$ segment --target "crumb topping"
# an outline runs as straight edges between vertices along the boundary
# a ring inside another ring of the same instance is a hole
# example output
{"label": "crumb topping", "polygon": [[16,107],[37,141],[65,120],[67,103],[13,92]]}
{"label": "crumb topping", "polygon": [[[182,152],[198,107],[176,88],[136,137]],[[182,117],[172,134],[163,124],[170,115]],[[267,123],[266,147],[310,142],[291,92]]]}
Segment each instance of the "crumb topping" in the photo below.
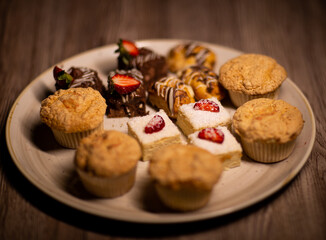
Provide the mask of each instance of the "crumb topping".
{"label": "crumb topping", "polygon": [[252,95],[265,94],[273,91],[277,89],[286,78],[287,74],[284,68],[277,63],[273,58],[266,56],[258,54],[244,54],[240,56],[232,59],[227,62],[221,66],[219,75],[220,75],[219,81],[226,89],[241,92]]}
{"label": "crumb topping", "polygon": [[42,122],[46,123],[49,127],[68,133],[75,132],[79,132],[96,128],[102,122],[107,106],[104,99],[99,92],[91,88],[71,88],[66,90],[59,90],[42,101],[41,105],[40,114]]}
{"label": "crumb topping", "polygon": [[261,141],[267,141],[283,143],[293,140],[299,135],[303,127],[304,121],[301,113],[297,108],[282,100],[277,100],[262,98],[259,99],[251,100],[237,109],[233,117],[233,125],[235,132],[248,141],[260,140]]}
{"label": "crumb topping", "polygon": [[221,174],[223,169],[221,161],[218,158],[207,151],[195,146],[189,145],[175,144],[160,150],[154,155],[150,161],[149,172],[152,177],[161,184],[170,187],[174,189],[178,189],[182,186],[187,186],[205,190],[210,190],[218,180]]}
{"label": "crumb topping", "polygon": [[140,146],[136,140],[128,135],[114,130],[104,130],[106,131],[96,132],[87,137],[82,139],[80,145],[77,149],[75,159],[75,163],[78,168],[85,171],[89,174],[102,177],[109,176],[109,177],[122,175],[135,167],[142,154]]}

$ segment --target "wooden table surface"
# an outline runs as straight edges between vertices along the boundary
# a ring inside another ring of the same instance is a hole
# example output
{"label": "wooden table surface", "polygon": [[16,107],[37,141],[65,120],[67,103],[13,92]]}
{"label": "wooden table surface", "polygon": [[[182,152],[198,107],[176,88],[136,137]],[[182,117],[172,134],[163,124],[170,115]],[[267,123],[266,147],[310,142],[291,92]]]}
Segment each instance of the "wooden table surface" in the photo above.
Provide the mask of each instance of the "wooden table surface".
{"label": "wooden table surface", "polygon": [[[326,72],[326,2],[322,0],[300,1],[295,0],[287,1],[282,0],[266,1],[257,0],[219,1],[208,0],[192,1],[165,1],[71,0],[44,1],[30,0],[0,0],[1,21],[0,26],[0,122],[1,126],[0,185],[0,239],[326,239],[326,177],[325,144]],[[316,139],[311,155],[302,170],[286,187],[259,203],[240,211],[221,217],[190,223],[159,225],[136,224],[101,218],[78,211],[58,202],[40,191],[21,174],[13,162],[6,145],[5,132],[6,120],[12,104],[24,88],[36,77],[49,67],[62,60],[89,49],[108,44],[116,43],[119,38],[123,38],[135,40],[159,38],[170,38],[200,40],[225,46],[243,51],[265,54],[273,57],[286,68],[289,76],[302,91],[310,102],[316,118]]]}

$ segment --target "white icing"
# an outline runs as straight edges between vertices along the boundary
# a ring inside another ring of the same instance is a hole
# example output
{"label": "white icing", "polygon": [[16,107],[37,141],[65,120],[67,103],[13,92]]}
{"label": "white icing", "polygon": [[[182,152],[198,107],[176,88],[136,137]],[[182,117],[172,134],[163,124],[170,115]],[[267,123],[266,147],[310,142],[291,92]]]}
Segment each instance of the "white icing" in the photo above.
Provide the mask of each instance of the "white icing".
{"label": "white icing", "polygon": [[193,127],[195,129],[200,129],[208,127],[214,127],[220,125],[225,125],[231,122],[231,118],[229,113],[228,112],[217,99],[213,97],[214,98],[209,98],[208,100],[212,101],[218,104],[219,108],[219,112],[212,112],[208,111],[196,110],[193,108],[195,104],[196,103],[185,104],[181,106],[180,107],[178,111],[182,115],[186,118]]}
{"label": "white icing", "polygon": [[221,131],[223,132],[224,136],[224,141],[221,143],[217,143],[210,141],[198,138],[198,133],[201,131],[198,131],[189,135],[188,138],[190,143],[206,150],[214,154],[225,154],[231,152],[238,151],[242,151],[241,145],[237,142],[236,138],[231,134],[227,127],[219,126],[215,128],[222,130]]}
{"label": "white icing", "polygon": [[[169,118],[162,108],[159,112],[144,116],[131,118],[127,123],[129,127],[133,130],[137,137],[140,142],[144,144],[149,144],[164,138],[167,138],[179,135],[181,138],[181,134],[178,129]],[[153,115],[159,115],[163,118],[165,123],[165,127],[161,130],[158,132],[153,133],[149,134],[146,134],[144,130],[149,121],[155,116]]]}

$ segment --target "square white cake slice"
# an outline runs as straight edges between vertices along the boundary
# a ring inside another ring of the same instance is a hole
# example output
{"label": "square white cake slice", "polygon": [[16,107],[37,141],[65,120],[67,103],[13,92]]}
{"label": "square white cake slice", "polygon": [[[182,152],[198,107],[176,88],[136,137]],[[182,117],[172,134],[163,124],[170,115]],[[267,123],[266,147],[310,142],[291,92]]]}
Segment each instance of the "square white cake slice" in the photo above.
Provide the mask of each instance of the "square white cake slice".
{"label": "square white cake slice", "polygon": [[200,132],[206,130],[206,129],[198,131],[189,135],[188,134],[188,139],[189,143],[195,145],[208,151],[217,156],[222,158],[223,164],[225,170],[236,167],[240,166],[241,162],[242,152],[242,148],[240,144],[232,134],[225,126],[219,126],[214,129],[217,129],[223,133],[223,142],[219,143],[212,141],[200,138],[199,135]]}
{"label": "square white cake slice", "polygon": [[[229,127],[231,123],[231,118],[229,113],[216,98],[208,98],[210,99],[201,100],[195,103],[191,103],[180,106],[177,117],[177,121],[176,123],[182,131],[186,136],[190,134],[200,130],[208,127],[225,126]],[[207,103],[207,102],[212,101],[215,106],[218,105],[218,111],[214,112],[210,111],[199,110],[195,108],[196,104],[203,101]]]}
{"label": "square white cake slice", "polygon": [[[181,134],[178,128],[174,124],[163,110],[157,112],[149,115],[138,117],[131,118],[127,123],[128,127],[128,134],[132,136],[137,139],[141,146],[143,154],[142,161],[148,161],[151,157],[154,152],[163,147],[169,145],[178,143],[182,143]],[[150,133],[145,133],[145,128],[154,117],[155,115],[159,115],[164,121],[164,127],[160,130],[156,132]]]}

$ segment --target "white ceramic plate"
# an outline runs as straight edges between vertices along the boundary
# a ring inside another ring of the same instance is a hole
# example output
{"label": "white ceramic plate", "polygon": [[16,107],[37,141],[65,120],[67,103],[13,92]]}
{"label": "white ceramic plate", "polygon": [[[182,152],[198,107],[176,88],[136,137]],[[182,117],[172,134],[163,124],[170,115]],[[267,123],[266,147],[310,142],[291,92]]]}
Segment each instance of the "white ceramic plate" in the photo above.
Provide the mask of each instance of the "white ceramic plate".
{"label": "white ceramic plate", "polygon": [[[85,212],[108,218],[133,222],[154,223],[167,223],[186,222],[210,218],[227,214],[249,206],[269,196],[281,188],[296,176],[307,160],[311,152],[315,137],[315,119],[311,108],[307,100],[298,87],[289,78],[283,83],[279,97],[284,100],[299,108],[303,115],[305,122],[304,128],[296,143],[294,151],[288,159],[275,164],[261,164],[244,158],[240,167],[224,172],[221,179],[215,187],[211,198],[207,206],[197,211],[185,213],[180,213],[171,211],[162,206],[155,193],[147,172],[148,163],[139,162],[135,184],[131,191],[121,197],[113,199],[100,199],[92,197],[83,188],[74,170],[73,162],[74,150],[64,149],[57,144],[47,126],[41,124],[39,114],[41,100],[54,92],[54,81],[51,67],[30,83],[17,99],[12,108],[7,121],[6,132],[7,145],[13,160],[23,175],[44,192],[60,202]],[[109,45],[82,53],[57,64],[66,69],[72,66],[86,66],[97,70],[102,80],[106,82],[109,71],[115,69],[117,55],[113,53],[117,45]],[[184,40],[148,40],[136,42],[138,46],[145,46],[163,55],[167,54],[168,50]],[[241,52],[209,43],[202,43],[213,50],[218,55],[218,64],[215,69],[216,73],[225,61],[242,53]],[[105,129],[117,129],[126,132],[126,118],[118,119],[109,119],[105,117]],[[229,105],[228,109],[232,115],[235,110]]]}

